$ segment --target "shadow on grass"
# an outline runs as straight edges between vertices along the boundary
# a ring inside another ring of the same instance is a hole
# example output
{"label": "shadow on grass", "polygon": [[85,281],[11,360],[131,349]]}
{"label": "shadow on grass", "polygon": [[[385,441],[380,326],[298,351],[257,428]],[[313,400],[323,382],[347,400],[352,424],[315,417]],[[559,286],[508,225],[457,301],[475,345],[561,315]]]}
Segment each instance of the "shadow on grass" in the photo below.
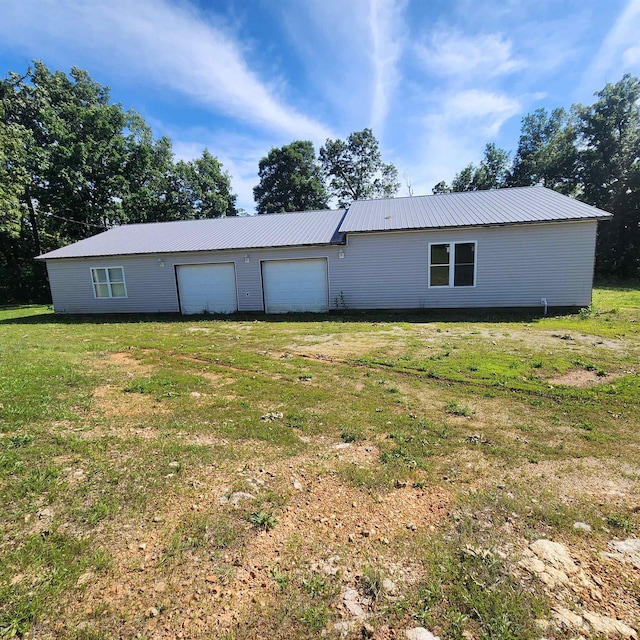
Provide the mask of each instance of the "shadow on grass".
{"label": "shadow on grass", "polygon": [[[225,322],[254,321],[274,323],[295,322],[306,323],[315,322],[338,323],[381,323],[400,322],[417,323],[444,322],[489,323],[536,322],[544,317],[542,309],[537,307],[526,308],[456,309],[385,310],[372,310],[366,311],[344,310],[327,313],[307,313],[265,314],[261,312],[241,312],[227,315],[217,314],[208,314],[183,316],[178,313],[100,314],[56,314],[52,312],[1,319],[0,325],[51,325],[164,323],[169,322],[190,323],[205,321]],[[547,317],[563,316],[578,311],[577,307],[557,307],[548,310]],[[0,311],[5,310],[23,310],[33,308],[43,308],[33,305],[0,307]]]}

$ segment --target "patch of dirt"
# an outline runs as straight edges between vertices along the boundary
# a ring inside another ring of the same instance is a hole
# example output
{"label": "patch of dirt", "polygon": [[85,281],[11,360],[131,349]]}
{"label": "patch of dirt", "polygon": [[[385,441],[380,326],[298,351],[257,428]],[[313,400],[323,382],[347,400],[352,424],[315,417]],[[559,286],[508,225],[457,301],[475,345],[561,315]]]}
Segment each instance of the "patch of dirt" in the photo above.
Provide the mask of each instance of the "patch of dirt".
{"label": "patch of dirt", "polygon": [[[377,463],[378,453],[376,446],[338,443],[318,438],[312,450],[298,457],[259,462],[255,456],[268,453],[257,445],[250,469],[245,465],[235,471],[206,469],[182,471],[179,480],[185,491],[171,492],[176,498],[158,506],[156,522],[147,513],[144,524],[124,525],[102,544],[110,549],[113,559],[110,575],[95,577],[84,588],[81,620],[95,620],[95,625],[118,625],[118,633],[132,636],[141,633],[149,637],[219,637],[256,607],[275,602],[279,596],[272,570],[290,574],[334,576],[343,586],[354,586],[365,565],[381,567],[399,586],[420,580],[420,567],[401,558],[408,540],[436,525],[447,514],[453,495],[440,487],[419,489],[408,486],[382,494],[356,489],[324,469],[334,459],[366,465]],[[245,546],[226,549],[216,558],[208,549],[186,551],[185,561],[162,559],[176,526],[191,515],[204,514],[214,521],[219,517],[244,517],[242,512],[254,508],[250,500],[242,502],[238,508],[219,502],[231,486],[246,484],[255,495],[265,492],[289,493],[289,501],[278,516],[277,524],[270,532],[256,530],[246,521],[240,519]],[[214,445],[218,443],[199,436],[189,440]]]}
{"label": "patch of dirt", "polygon": [[560,376],[553,378],[547,380],[550,385],[558,385],[578,387],[585,387],[609,383],[620,375],[600,375],[595,371],[590,371],[583,369],[573,369]]}
{"label": "patch of dirt", "polygon": [[390,348],[394,353],[404,347],[405,343],[402,337],[406,332],[398,328],[397,330],[383,331],[355,334],[329,334],[322,336],[311,335],[307,336],[297,336],[297,342],[288,345],[287,349],[299,355],[305,355],[344,358],[359,356],[372,352],[386,346]]}
{"label": "patch of dirt", "polygon": [[144,415],[156,415],[169,412],[169,409],[158,402],[149,394],[129,393],[124,392],[121,388],[113,385],[103,385],[94,389],[93,396],[99,411],[106,417],[110,418],[117,417],[134,418]]}
{"label": "patch of dirt", "polygon": [[107,356],[106,361],[110,364],[117,366],[119,368],[124,369],[127,373],[131,373],[136,375],[147,374],[153,370],[153,365],[145,365],[141,363],[128,352],[119,352],[117,353],[112,353]]}
{"label": "patch of dirt", "polygon": [[640,507],[640,469],[627,464],[622,464],[615,468],[594,457],[586,457],[571,462],[547,460],[536,464],[523,466],[509,474],[513,479],[526,477],[540,479],[559,499],[568,503],[585,500],[589,503],[604,505],[616,505],[621,508],[632,509]]}

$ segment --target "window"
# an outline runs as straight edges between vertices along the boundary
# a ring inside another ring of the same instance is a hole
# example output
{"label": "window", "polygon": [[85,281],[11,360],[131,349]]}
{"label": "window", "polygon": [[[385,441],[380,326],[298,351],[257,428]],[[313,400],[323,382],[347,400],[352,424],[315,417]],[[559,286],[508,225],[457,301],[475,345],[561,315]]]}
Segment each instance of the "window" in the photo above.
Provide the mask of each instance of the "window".
{"label": "window", "polygon": [[95,298],[127,298],[126,286],[124,279],[124,272],[122,267],[113,267],[109,268],[92,268],[91,271]]}
{"label": "window", "polygon": [[429,245],[429,287],[475,287],[475,264],[476,242],[464,242],[462,243],[435,243]]}

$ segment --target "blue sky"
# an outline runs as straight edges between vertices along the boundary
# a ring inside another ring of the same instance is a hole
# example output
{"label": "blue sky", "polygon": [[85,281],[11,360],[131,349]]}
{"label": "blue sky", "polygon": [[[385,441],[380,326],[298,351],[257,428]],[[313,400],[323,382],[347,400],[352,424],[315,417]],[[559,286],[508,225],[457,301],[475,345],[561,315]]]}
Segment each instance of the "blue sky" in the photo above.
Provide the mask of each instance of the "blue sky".
{"label": "blue sky", "polygon": [[431,193],[431,187],[441,179],[450,180],[458,169],[481,158],[485,142],[493,141],[510,151],[516,148],[521,118],[538,107],[570,106],[574,102],[591,103],[595,92],[629,72],[640,76],[640,0],[252,0],[2,0],[0,7],[0,59],[3,71],[24,72],[31,59],[40,59],[51,68],[68,71],[74,65],[89,71],[95,80],[111,87],[112,99],[139,111],[157,134],[170,136],[178,158],[195,157],[206,147],[221,160],[230,173],[240,206],[252,212],[258,161],[269,149],[299,139],[311,139],[318,148],[327,137],[345,137],[352,131],[371,127],[380,141],[385,161],[396,163],[403,185],[398,195],[407,195],[407,182],[415,194]]}

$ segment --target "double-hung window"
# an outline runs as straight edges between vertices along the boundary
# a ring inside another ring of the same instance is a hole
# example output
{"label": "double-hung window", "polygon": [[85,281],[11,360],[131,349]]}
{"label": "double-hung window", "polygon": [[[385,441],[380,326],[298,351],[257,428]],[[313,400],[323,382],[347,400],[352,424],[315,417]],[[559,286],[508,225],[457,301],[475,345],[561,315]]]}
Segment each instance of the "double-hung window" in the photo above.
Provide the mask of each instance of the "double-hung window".
{"label": "double-hung window", "polygon": [[95,298],[127,298],[126,286],[124,278],[124,272],[122,267],[109,267],[105,268],[92,268],[91,272]]}
{"label": "double-hung window", "polygon": [[429,245],[429,287],[475,287],[476,255],[476,242],[449,242],[447,243],[433,243]]}

